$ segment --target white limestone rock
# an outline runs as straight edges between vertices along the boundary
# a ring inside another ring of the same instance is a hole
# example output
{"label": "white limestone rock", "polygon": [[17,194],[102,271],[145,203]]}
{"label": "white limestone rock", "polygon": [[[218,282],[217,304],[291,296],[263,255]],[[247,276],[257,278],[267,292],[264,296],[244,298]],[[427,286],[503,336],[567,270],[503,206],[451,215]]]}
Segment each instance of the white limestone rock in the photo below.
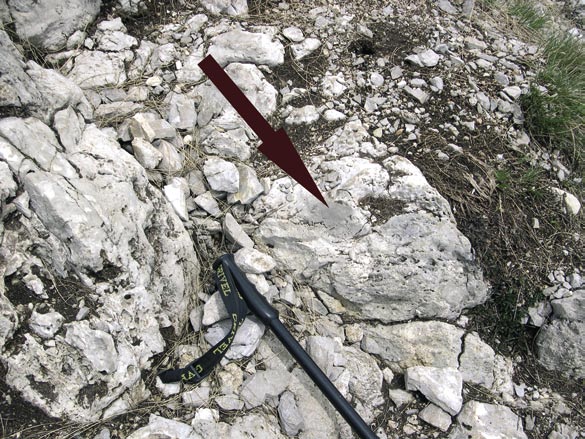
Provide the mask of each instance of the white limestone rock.
{"label": "white limestone rock", "polygon": [[[248,316],[242,325],[238,330],[231,346],[226,353],[226,358],[234,360],[251,356],[257,348],[264,333],[264,326],[255,316]],[[224,320],[209,328],[205,335],[206,341],[212,346],[219,342],[231,329],[231,321]]]}
{"label": "white limestone rock", "polygon": [[537,351],[539,362],[544,365],[547,369],[555,371],[567,376],[571,376],[580,379],[585,377],[585,345],[583,341],[585,338],[585,321],[558,320],[554,320],[546,325],[540,330],[536,340]]}
{"label": "white limestone rock", "polygon": [[[99,303],[88,318],[64,326],[65,337],[56,333],[54,339],[41,345],[30,333],[17,342],[17,350],[10,355],[0,353],[6,368],[6,381],[28,401],[54,417],[86,422],[99,420],[103,414],[114,414],[136,405],[149,396],[141,377],[141,370],[151,367],[150,358],[164,350],[164,341],[159,331],[160,326],[179,328],[184,326],[196,288],[199,268],[192,242],[179,219],[160,191],[151,187],[145,169],[117,143],[114,130],[101,130],[93,125],[86,125],[78,142],[59,144],[52,130],[37,119],[4,118],[0,122],[0,157],[19,178],[30,201],[28,216],[21,215],[14,229],[5,231],[0,250],[1,254],[30,255],[30,242],[37,242],[44,260],[38,280],[42,289],[46,277],[63,280]],[[12,308],[0,300],[0,334],[2,341],[11,336]],[[24,278],[30,267],[12,262],[11,269],[16,278]],[[105,391],[95,392],[86,386],[98,386]],[[44,288],[45,293],[51,294],[50,288]]]}
{"label": "white limestone rock", "polygon": [[172,175],[179,173],[183,168],[183,157],[178,151],[176,147],[171,143],[165,140],[155,140],[155,145],[162,156],[158,166],[159,170],[167,174]]}
{"label": "white limestone rock", "polygon": [[232,194],[228,194],[228,202],[233,204],[238,202],[245,205],[249,205],[261,195],[264,193],[264,187],[260,182],[254,169],[244,164],[238,164],[237,167],[239,175],[239,188],[237,192]]}
{"label": "white limestone rock", "polygon": [[284,28],[282,32],[285,37],[291,41],[295,43],[298,43],[304,40],[304,38],[305,38],[301,29],[295,26],[291,26]]}
{"label": "white limestone rock", "polygon": [[451,416],[443,410],[437,406],[431,403],[418,413],[418,417],[427,423],[439,429],[444,432],[448,430],[451,425],[452,421]]}
{"label": "white limestone rock", "polygon": [[208,404],[209,402],[211,388],[208,382],[202,382],[195,388],[189,391],[186,391],[181,394],[181,398],[184,405],[196,408],[204,406]]}
{"label": "white limestone rock", "polygon": [[171,93],[169,100],[169,111],[168,120],[171,125],[178,129],[191,130],[195,127],[197,120],[197,115],[193,99],[183,94]]}
{"label": "white limestone rock", "polygon": [[143,138],[149,142],[159,139],[173,139],[177,134],[175,128],[165,120],[153,113],[137,113],[130,120],[130,124],[129,128],[131,133],[134,138]]}
{"label": "white limestone rock", "polygon": [[254,274],[259,274],[268,272],[275,268],[276,263],[272,257],[253,248],[242,248],[235,253],[235,261],[240,269],[247,273]]}
{"label": "white limestone rock", "polygon": [[213,190],[231,193],[237,193],[240,185],[238,168],[232,163],[216,157],[211,157],[204,163],[203,172],[210,186]]}
{"label": "white limestone rock", "polygon": [[280,397],[278,408],[278,412],[280,423],[286,435],[295,437],[304,426],[304,420],[299,410],[293,393],[289,391],[284,391]]}
{"label": "white limestone rock", "polygon": [[248,236],[241,226],[240,226],[231,213],[228,212],[224,218],[223,227],[224,232],[228,238],[233,242],[243,247],[252,248],[254,244],[253,240]]}
{"label": "white limestone rock", "polygon": [[467,382],[480,385],[488,389],[492,387],[494,379],[493,370],[494,368],[495,354],[494,350],[484,342],[480,338],[475,332],[465,335],[463,351],[459,359],[460,363],[459,371],[461,372],[464,382]]}
{"label": "white limestone rock", "polygon": [[14,179],[9,167],[5,162],[0,162],[0,203],[3,203],[7,198],[15,196],[17,192],[18,186]]}
{"label": "white limestone rock", "polygon": [[65,341],[72,346],[80,350],[97,372],[113,373],[117,367],[118,354],[112,336],[104,331],[91,329],[87,321],[80,321],[66,325],[66,330]]}
{"label": "white limestone rock", "polygon": [[321,47],[321,41],[316,38],[305,38],[302,42],[291,45],[291,51],[294,59],[298,61],[308,56],[314,52]]}
{"label": "white limestone rock", "polygon": [[77,85],[83,89],[92,89],[100,87],[113,86],[120,86],[127,80],[123,55],[115,52],[110,53],[94,50],[96,51],[84,51],[75,58],[73,69],[69,72],[68,77],[74,81]]}
{"label": "white limestone rock", "polygon": [[[346,155],[360,152],[368,135],[359,121],[353,121],[318,148],[325,156],[314,173],[318,182],[327,177],[329,209],[323,205],[299,185],[295,185],[288,176],[275,181],[269,193],[254,203],[255,211],[260,215],[270,212],[257,229],[255,241],[273,247],[271,253],[276,261],[290,268],[299,279],[341,301],[348,313],[359,318],[375,318],[386,322],[407,320],[414,317],[456,318],[462,309],[484,301],[487,296],[487,287],[473,255],[469,241],[458,231],[447,202],[428,183],[420,171],[405,158],[393,156],[383,162],[383,166],[365,159]],[[395,208],[392,214],[373,227],[366,206],[358,204],[368,197],[403,207]],[[321,218],[317,224],[314,220],[315,216]]]}
{"label": "white limestone rock", "polygon": [[278,420],[272,415],[268,415],[260,413],[255,413],[240,417],[237,418],[231,428],[230,434],[227,436],[216,436],[219,437],[242,438],[247,437],[257,439],[285,439],[278,426]]}
{"label": "white limestone rock", "polygon": [[74,31],[84,29],[95,19],[99,12],[102,0],[11,0],[8,4],[11,16],[14,21],[15,28],[20,39],[27,41],[40,48],[51,50],[60,50],[64,48],[68,38]]}
{"label": "white limestone rock", "polygon": [[159,164],[163,156],[163,154],[149,142],[142,138],[137,137],[132,140],[132,149],[137,161],[147,170],[152,170],[156,168]]}
{"label": "white limestone rock", "polygon": [[247,409],[253,408],[263,404],[268,399],[277,397],[287,388],[290,378],[289,373],[285,370],[267,370],[263,371],[258,371],[247,379],[243,384],[240,393]]}
{"label": "white limestone rock", "polygon": [[186,179],[179,177],[173,177],[169,183],[163,187],[163,192],[168,200],[171,204],[175,212],[183,221],[187,221],[189,216],[188,215],[186,200],[189,192],[189,188]]}
{"label": "white limestone rock", "polygon": [[575,216],[578,215],[581,208],[581,204],[577,197],[570,193],[564,190],[557,188],[552,187],[551,191],[552,190],[559,200],[562,201],[563,205],[567,212]]}
{"label": "white limestone rock", "polygon": [[319,113],[314,105],[307,105],[300,108],[294,108],[285,120],[285,124],[296,126],[294,125],[311,124],[319,120],[320,116]]}
{"label": "white limestone rock", "polygon": [[461,338],[464,331],[454,326],[443,322],[429,321],[427,322],[414,322],[389,326],[385,325],[365,326],[363,339],[361,345],[362,349],[366,352],[378,355],[389,365],[394,372],[400,373],[408,368],[416,366],[451,367],[458,367],[458,358],[462,348]]}
{"label": "white limestone rock", "polygon": [[327,110],[323,113],[323,118],[328,122],[336,122],[345,120],[347,117],[346,115],[337,110],[331,109]]}
{"label": "white limestone rock", "polygon": [[406,57],[406,61],[407,61],[419,67],[432,67],[436,66],[439,62],[441,56],[435,52],[431,48],[421,52],[417,54],[410,55]]}
{"label": "white limestone rock", "polygon": [[[276,110],[278,93],[274,87],[267,82],[262,72],[255,65],[251,64],[232,63],[225,68],[226,72],[263,116],[267,117]],[[194,97],[199,97],[200,101],[198,108],[198,115],[197,122],[200,127],[204,127],[215,117],[229,113],[234,115],[228,118],[232,121],[236,120],[240,121],[233,108],[226,100],[216,87],[209,81],[206,82],[196,87],[191,94]],[[240,128],[243,122],[238,122]]]}
{"label": "white limestone rock", "polygon": [[59,313],[54,311],[45,313],[40,313],[33,311],[29,320],[29,326],[34,333],[42,338],[47,339],[53,338],[64,322],[64,317]]}
{"label": "white limestone rock", "polygon": [[253,33],[240,30],[233,30],[214,37],[210,40],[210,45],[207,54],[212,55],[219,64],[223,66],[232,63],[251,63],[261,65],[276,66],[284,63],[284,48],[282,44],[271,36],[267,34],[259,33]]}
{"label": "white limestone rock", "polygon": [[410,392],[400,389],[389,389],[389,397],[397,408],[399,409],[406,405],[407,405],[415,401],[414,395]]}
{"label": "white limestone rock", "polygon": [[462,392],[462,387],[463,383],[461,373],[455,368],[441,368],[422,366],[416,366],[407,369],[405,373],[405,382],[407,390],[419,390],[428,400],[452,415],[457,415],[461,409],[463,403]]}
{"label": "white limestone rock", "polygon": [[551,301],[552,310],[555,316],[560,319],[576,321],[585,321],[585,289],[580,289],[572,292],[573,293],[570,297],[566,297],[559,299],[555,299]]}
{"label": "white limestone rock", "polygon": [[126,438],[129,439],[151,439],[155,437],[164,437],[180,439],[203,439],[203,436],[195,432],[191,426],[177,421],[171,420],[152,414],[149,418],[149,422],[147,426],[141,428],[135,431]]}
{"label": "white limestone rock", "polygon": [[247,15],[248,11],[248,7],[247,0],[202,0],[201,3],[203,7],[213,14],[219,14],[224,13],[233,16]]}
{"label": "white limestone rock", "polygon": [[216,292],[208,299],[203,308],[203,312],[202,325],[208,326],[213,324],[221,320],[227,319],[229,315],[219,292]]}
{"label": "white limestone rock", "polygon": [[485,438],[510,439],[528,439],[522,428],[522,420],[506,406],[488,404],[475,401],[468,401],[457,418],[457,424],[455,428],[449,436],[449,439],[481,439]]}
{"label": "white limestone rock", "polygon": [[194,199],[195,203],[200,207],[211,215],[217,217],[221,215],[221,210],[216,200],[210,192],[205,192]]}

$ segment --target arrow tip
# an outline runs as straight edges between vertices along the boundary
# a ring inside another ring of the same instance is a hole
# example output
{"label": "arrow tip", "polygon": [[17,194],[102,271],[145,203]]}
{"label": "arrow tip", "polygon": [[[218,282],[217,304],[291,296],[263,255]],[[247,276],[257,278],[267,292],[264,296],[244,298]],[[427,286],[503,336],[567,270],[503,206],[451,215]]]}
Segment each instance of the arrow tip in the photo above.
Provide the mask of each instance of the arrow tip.
{"label": "arrow tip", "polygon": [[273,162],[313,195],[322,203],[326,206],[329,207],[323,196],[284,129],[281,128],[275,132],[260,145],[259,149],[267,158]]}

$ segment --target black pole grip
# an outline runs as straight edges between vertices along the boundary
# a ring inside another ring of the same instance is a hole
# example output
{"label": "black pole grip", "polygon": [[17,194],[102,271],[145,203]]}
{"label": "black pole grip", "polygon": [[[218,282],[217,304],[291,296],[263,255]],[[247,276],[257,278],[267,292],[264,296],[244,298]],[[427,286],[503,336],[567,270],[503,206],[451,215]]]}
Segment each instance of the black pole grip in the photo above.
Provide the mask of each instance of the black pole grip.
{"label": "black pole grip", "polygon": [[236,284],[238,290],[246,302],[250,310],[271,330],[319,388],[335,408],[339,412],[361,439],[379,439],[360,416],[290,333],[278,318],[278,313],[256,289],[236,265],[233,255],[229,254],[220,257],[214,264],[214,270],[220,263],[230,272]]}

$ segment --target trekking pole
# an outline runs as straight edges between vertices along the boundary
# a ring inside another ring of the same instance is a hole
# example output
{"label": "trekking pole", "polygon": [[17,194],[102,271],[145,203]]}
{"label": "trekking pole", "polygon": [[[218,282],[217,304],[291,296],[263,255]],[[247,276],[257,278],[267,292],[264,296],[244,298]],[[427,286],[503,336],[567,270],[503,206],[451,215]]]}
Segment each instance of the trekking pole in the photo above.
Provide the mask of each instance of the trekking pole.
{"label": "trekking pole", "polygon": [[215,270],[221,264],[224,271],[230,273],[239,291],[250,311],[260,319],[266,327],[270,328],[276,336],[327,398],[338,412],[339,412],[361,439],[379,439],[377,436],[337,389],[329,379],[290,333],[278,318],[278,311],[268,303],[265,297],[261,295],[237,266],[233,255],[227,254],[220,257],[213,265]]}

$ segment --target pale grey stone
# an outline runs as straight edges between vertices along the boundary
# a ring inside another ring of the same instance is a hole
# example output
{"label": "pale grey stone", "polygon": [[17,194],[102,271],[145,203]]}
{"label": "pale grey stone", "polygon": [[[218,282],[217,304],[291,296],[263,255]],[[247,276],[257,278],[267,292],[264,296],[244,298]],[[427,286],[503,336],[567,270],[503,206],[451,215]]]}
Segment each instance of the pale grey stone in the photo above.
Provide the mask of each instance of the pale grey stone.
{"label": "pale grey stone", "polygon": [[240,269],[247,273],[254,274],[259,274],[268,272],[275,268],[276,263],[271,256],[252,248],[242,248],[235,253],[235,261]]}
{"label": "pale grey stone", "polygon": [[88,321],[80,321],[66,325],[65,341],[72,346],[80,350],[96,371],[100,372],[113,373],[116,369],[118,356],[112,336],[109,334],[100,330],[90,329]]}
{"label": "pale grey stone", "polygon": [[405,58],[406,61],[411,63],[419,67],[433,67],[437,65],[440,59],[440,55],[439,55],[431,49],[426,50],[421,52],[417,54],[410,55]]}
{"label": "pale grey stone", "polygon": [[201,43],[201,45],[194,47],[189,55],[183,60],[182,67],[176,73],[177,81],[181,83],[194,83],[200,81],[204,77],[204,73],[198,64],[205,58],[204,47]]}
{"label": "pale grey stone", "polygon": [[337,75],[327,75],[323,77],[321,84],[322,88],[322,92],[325,97],[331,98],[340,96],[347,88],[346,82],[342,73],[338,73]]}
{"label": "pale grey stone", "polygon": [[195,203],[200,207],[211,215],[216,217],[221,215],[221,210],[216,200],[210,192],[206,192],[194,198]]}
{"label": "pale grey stone", "polygon": [[305,38],[301,29],[295,26],[290,26],[285,28],[284,28],[282,32],[285,37],[291,41],[296,43],[300,42]]}
{"label": "pale grey stone", "polygon": [[522,428],[522,420],[506,406],[487,404],[475,401],[468,401],[457,418],[457,424],[455,428],[449,436],[449,439],[482,439],[488,437],[492,438],[511,439],[528,439]]}
{"label": "pale grey stone", "polygon": [[184,221],[188,221],[188,214],[186,202],[186,199],[189,192],[189,188],[186,179],[179,177],[173,177],[168,184],[163,187],[163,192],[168,201],[170,202],[176,214]]}
{"label": "pale grey stone", "polygon": [[156,168],[160,162],[163,156],[163,154],[148,141],[139,137],[137,137],[132,140],[132,148],[134,155],[136,159],[145,169],[152,170]]}
{"label": "pale grey stone", "polygon": [[58,134],[60,142],[66,149],[73,149],[78,142],[80,141],[85,124],[77,115],[75,111],[70,107],[69,107],[56,113],[54,117],[53,126]]}
{"label": "pale grey stone", "polygon": [[462,387],[463,383],[461,373],[454,367],[440,368],[424,366],[416,366],[407,369],[405,373],[405,382],[407,390],[418,390],[431,402],[435,404],[452,415],[456,415],[461,409],[463,403],[462,392]]}
{"label": "pale grey stone", "polygon": [[205,162],[203,168],[203,172],[211,188],[216,191],[235,193],[238,191],[240,183],[239,178],[239,173],[237,167],[232,163],[216,157],[210,157]]}
{"label": "pale grey stone", "polygon": [[161,119],[158,115],[151,113],[138,113],[133,116],[130,121],[130,131],[134,138],[143,138],[149,142],[159,139],[171,139],[176,137],[176,131],[174,127],[165,120]]}
{"label": "pale grey stone", "polygon": [[143,109],[143,105],[138,103],[121,101],[119,102],[112,102],[99,105],[96,109],[94,113],[95,118],[102,121],[102,123],[109,125],[118,119],[122,119],[138,112]]}
{"label": "pale grey stone", "polygon": [[[383,162],[384,167],[365,159],[345,156],[361,152],[368,134],[360,122],[353,120],[318,148],[329,160],[320,161],[317,175],[326,177],[332,183],[323,183],[332,189],[327,192],[331,207],[326,208],[308,192],[287,177],[275,181],[269,192],[254,203],[257,213],[270,212],[257,229],[255,241],[272,247],[271,255],[303,280],[341,301],[348,313],[363,318],[371,317],[385,321],[403,321],[415,317],[432,317],[455,318],[463,308],[483,301],[487,296],[487,287],[472,254],[470,243],[457,229],[447,202],[430,186],[419,170],[404,158],[393,156]],[[358,203],[366,197],[391,200],[403,200],[404,208],[372,228],[369,214]],[[400,288],[392,289],[399,278]],[[404,296],[405,288],[412,293]],[[372,274],[364,279],[364,272]],[[321,220],[315,224],[315,215]]]}
{"label": "pale grey stone", "polygon": [[120,86],[127,80],[123,55],[116,53],[107,53],[99,51],[84,51],[75,58],[73,69],[69,72],[68,77],[83,89],[90,89],[109,86]]}
{"label": "pale grey stone", "polygon": [[178,129],[191,130],[195,127],[197,120],[197,113],[196,113],[193,99],[183,94],[171,93],[169,101],[169,111],[168,120],[171,125]]}
{"label": "pale grey stone", "polygon": [[495,357],[495,352],[491,347],[481,340],[479,336],[475,333],[465,335],[463,351],[459,359],[460,363],[459,371],[461,372],[464,382],[469,382],[475,384],[481,385],[487,389],[491,389],[494,379],[493,372]]}
{"label": "pale grey stone", "polygon": [[518,99],[521,96],[522,92],[521,88],[517,86],[508,86],[503,89],[504,93],[506,93],[508,96],[514,100]]}
{"label": "pale grey stone", "polygon": [[384,83],[384,77],[378,73],[377,72],[373,72],[370,76],[370,82],[373,87],[381,87]]}
{"label": "pale grey stone", "polygon": [[432,88],[433,90],[434,91],[442,91],[444,87],[444,83],[442,78],[437,76],[430,79],[431,90]]}
{"label": "pale grey stone", "polygon": [[0,203],[2,203],[9,197],[15,197],[18,187],[17,183],[14,181],[12,173],[8,165],[4,162],[0,162]]}
{"label": "pale grey stone", "polygon": [[336,354],[336,349],[338,352],[340,348],[337,343],[333,338],[320,336],[309,336],[306,340],[306,350],[313,360],[319,367],[330,379],[334,381],[337,374],[339,374],[339,370],[334,366],[334,362]]}
{"label": "pale grey stone", "polygon": [[232,16],[246,15],[248,12],[248,7],[247,0],[202,0],[201,3],[203,7],[213,14],[218,14],[225,13]]}
{"label": "pale grey stone", "polygon": [[345,335],[348,342],[352,344],[361,342],[365,333],[359,324],[351,324],[345,326]]}
{"label": "pale grey stone", "polygon": [[43,120],[48,123],[51,117],[58,111],[69,106],[74,108],[77,111],[87,120],[91,119],[93,111],[91,106],[80,87],[73,81],[54,70],[42,68],[32,61],[27,62],[27,74],[31,77],[35,84],[37,89],[43,95]]}
{"label": "pale grey stone", "polygon": [[323,118],[328,122],[333,122],[342,121],[348,118],[347,117],[347,116],[339,111],[332,109],[328,109],[330,110],[326,110],[323,114]]}
{"label": "pale grey stone", "polygon": [[[182,328],[187,320],[191,300],[195,295],[199,268],[192,242],[183,225],[159,190],[151,189],[145,169],[117,143],[113,130],[101,130],[93,125],[86,125],[79,141],[60,146],[51,129],[33,119],[25,120],[6,118],[0,121],[0,154],[11,169],[24,171],[21,182],[30,200],[30,217],[20,217],[21,230],[8,232],[17,236],[9,237],[5,230],[0,251],[28,255],[32,240],[38,242],[44,262],[42,270],[49,276],[60,277],[72,283],[77,276],[84,285],[75,286],[100,303],[89,319],[66,325],[64,338],[56,333],[54,343],[40,343],[28,333],[15,346],[19,349],[9,356],[2,355],[2,362],[7,366],[6,379],[25,399],[51,416],[81,422],[97,421],[101,416],[127,410],[149,396],[140,375],[143,367],[150,367],[151,358],[165,349],[159,327]],[[1,304],[1,330],[3,339],[10,336],[11,309]],[[103,387],[105,391],[87,397],[88,382]],[[26,275],[18,268],[22,264],[12,267],[18,277]],[[48,391],[52,392],[51,398],[46,397]]]}
{"label": "pale grey stone", "polygon": [[300,108],[294,108],[285,120],[285,123],[289,125],[293,125],[311,124],[317,121],[320,117],[319,113],[314,105],[307,105]]}
{"label": "pale grey stone", "polygon": [[213,324],[221,320],[227,319],[229,315],[219,292],[216,292],[208,299],[203,308],[203,312],[202,325],[208,326]]}
{"label": "pale grey stone", "polygon": [[38,313],[33,311],[29,320],[29,325],[32,331],[39,336],[45,339],[50,339],[54,337],[57,331],[59,331],[64,321],[64,317],[59,313],[54,311],[45,313]]}
{"label": "pale grey stone", "polygon": [[244,402],[236,395],[222,395],[215,398],[215,401],[219,407],[223,410],[228,411],[241,411],[244,407]]}
{"label": "pale grey stone", "polygon": [[449,14],[457,14],[457,9],[453,6],[449,0],[439,0],[438,3],[439,8],[443,11]]}
{"label": "pale grey stone", "polygon": [[[276,110],[278,93],[274,87],[267,82],[262,72],[255,65],[251,64],[232,63],[225,68],[230,77],[264,117],[268,116]],[[236,113],[216,87],[209,81],[206,82],[196,87],[191,94],[194,96],[199,96],[201,101],[198,107],[198,126],[203,127],[206,125],[215,117],[223,113],[231,113],[234,115],[229,119],[234,120]]]}
{"label": "pale grey stone", "polygon": [[125,32],[128,30],[124,25],[120,17],[117,17],[111,20],[104,20],[98,23],[96,27],[98,31],[105,32],[112,32],[116,31]]}
{"label": "pale grey stone", "polygon": [[285,436],[282,435],[278,426],[278,421],[273,415],[269,415],[258,413],[254,413],[246,416],[237,418],[231,428],[230,434],[222,437],[237,438],[244,438],[248,437],[256,439],[285,439]]}
{"label": "pale grey stone", "polygon": [[103,51],[108,52],[120,52],[131,49],[138,46],[138,41],[134,37],[123,32],[118,30],[115,30],[100,34],[98,37],[98,48]]}
{"label": "pale grey stone", "polygon": [[429,99],[430,95],[419,88],[413,88],[409,86],[405,86],[404,89],[409,95],[413,97],[422,104],[426,103]]}
{"label": "pale grey stone", "polygon": [[186,27],[193,33],[198,33],[201,29],[209,20],[209,18],[204,14],[196,14],[188,19],[185,24]]}
{"label": "pale grey stone", "polygon": [[286,435],[295,437],[304,426],[304,420],[299,410],[293,393],[289,391],[285,391],[280,397],[278,408],[278,411],[280,423]]}
{"label": "pale grey stone", "polygon": [[278,397],[287,388],[290,378],[289,373],[285,370],[266,370],[264,371],[258,371],[244,382],[240,393],[241,397],[244,402],[247,409],[253,408],[263,404],[268,399]]}
{"label": "pale grey stone", "polygon": [[147,11],[147,7],[144,0],[117,0],[117,5],[118,3],[119,10],[125,14],[132,15],[138,15]]}
{"label": "pale grey stone", "polygon": [[[264,332],[264,326],[255,316],[249,316],[238,330],[231,346],[226,353],[226,358],[231,359],[240,359],[251,356],[257,348]],[[209,328],[205,335],[206,341],[213,346],[221,340],[231,329],[231,321],[224,320]]]}
{"label": "pale grey stone", "polygon": [[454,326],[443,322],[429,321],[427,322],[414,322],[389,326],[384,325],[366,326],[364,330],[364,337],[361,344],[362,349],[367,352],[378,355],[396,372],[418,365],[440,367],[458,367],[458,358],[461,351],[461,338],[464,331]]}
{"label": "pale grey stone", "polygon": [[399,78],[402,76],[403,72],[402,68],[399,66],[395,66],[390,70],[391,78],[394,80]]}
{"label": "pale grey stone", "polygon": [[294,59],[298,61],[308,56],[314,52],[321,47],[321,41],[316,38],[305,38],[302,42],[290,45],[291,51]]}
{"label": "pale grey stone", "polygon": [[158,166],[158,169],[166,174],[173,175],[180,172],[183,168],[183,156],[178,152],[176,147],[172,143],[165,140],[155,140],[155,145],[162,156]]}
{"label": "pale grey stone", "polygon": [[578,215],[581,208],[581,204],[577,197],[569,192],[552,186],[551,190],[556,197],[561,201],[562,201],[563,205],[567,212],[575,216]]}
{"label": "pale grey stone", "polygon": [[483,41],[471,36],[467,36],[466,38],[465,36],[465,42],[468,49],[475,50],[484,50],[487,48],[487,44]]}
{"label": "pale grey stone", "polygon": [[464,0],[462,7],[462,11],[464,16],[468,18],[470,18],[473,12],[475,4],[475,0]]}
{"label": "pale grey stone", "polygon": [[281,43],[273,39],[270,35],[259,33],[253,33],[240,30],[233,30],[214,37],[210,40],[210,45],[207,54],[213,56],[220,65],[225,66],[231,63],[248,63],[261,64],[272,66],[283,64],[284,60],[284,48]]}
{"label": "pale grey stone", "polygon": [[130,434],[126,439],[151,439],[155,437],[166,437],[180,439],[203,439],[203,437],[194,431],[192,427],[186,424],[173,420],[166,419],[151,413],[148,425],[137,430]]}
{"label": "pale grey stone", "polygon": [[400,409],[402,406],[407,405],[415,401],[414,395],[410,392],[400,389],[389,389],[389,397],[392,401],[396,407]]}
{"label": "pale grey stone", "polygon": [[556,320],[544,326],[540,331],[536,339],[536,343],[539,361],[548,369],[559,372],[563,374],[577,378],[581,378],[585,377],[585,345],[583,341],[585,338],[585,322],[579,321]]}
{"label": "pale grey stone", "polygon": [[418,417],[427,423],[445,432],[448,430],[452,422],[450,415],[434,404],[430,404],[418,413]]}
{"label": "pale grey stone", "polygon": [[232,194],[228,194],[228,202],[233,204],[238,202],[245,205],[251,204],[254,200],[264,193],[264,187],[258,179],[256,173],[253,168],[243,164],[238,164],[237,167],[239,175],[239,188],[237,192]]}
{"label": "pale grey stone", "polygon": [[201,195],[207,191],[205,186],[204,177],[203,173],[199,170],[193,170],[188,173],[186,177],[188,182],[191,193],[195,196]]}
{"label": "pale grey stone", "polygon": [[180,393],[182,384],[181,382],[167,383],[163,383],[158,376],[155,381],[155,387],[162,393],[163,397],[167,398],[176,394]]}
{"label": "pale grey stone", "polygon": [[181,395],[182,403],[187,406],[196,408],[201,407],[207,405],[210,397],[210,392],[211,388],[208,382],[201,382],[197,387],[192,390],[183,392]]}
{"label": "pale grey stone", "polygon": [[53,50],[60,50],[64,48],[68,38],[74,31],[86,28],[95,19],[99,12],[102,0],[11,0],[8,4],[10,9],[10,13],[15,25],[16,31],[20,39],[28,41],[39,48]]}
{"label": "pale grey stone", "polygon": [[243,247],[247,247],[252,248],[254,244],[253,240],[249,237],[243,229],[235,219],[232,214],[228,212],[224,218],[223,227],[224,232],[228,238],[233,242]]}
{"label": "pale grey stone", "polygon": [[573,296],[552,300],[551,303],[554,315],[559,318],[562,319],[578,321],[585,321],[585,290],[582,289],[573,291]]}

